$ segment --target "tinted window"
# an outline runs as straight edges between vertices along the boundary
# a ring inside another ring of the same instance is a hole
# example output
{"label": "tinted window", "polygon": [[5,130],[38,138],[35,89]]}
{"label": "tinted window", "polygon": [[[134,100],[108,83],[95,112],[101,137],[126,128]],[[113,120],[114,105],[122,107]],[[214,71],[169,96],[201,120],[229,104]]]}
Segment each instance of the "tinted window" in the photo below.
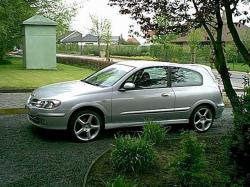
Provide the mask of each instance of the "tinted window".
{"label": "tinted window", "polygon": [[195,71],[184,68],[174,67],[172,68],[172,72],[171,79],[172,87],[176,87],[193,86],[198,86],[202,85],[202,81],[203,82],[201,74]]}
{"label": "tinted window", "polygon": [[156,88],[167,87],[168,85],[168,68],[166,67],[154,67],[150,68],[147,68],[139,71],[132,75],[126,82],[131,82],[135,84],[136,88],[142,88],[140,89],[149,88]]}

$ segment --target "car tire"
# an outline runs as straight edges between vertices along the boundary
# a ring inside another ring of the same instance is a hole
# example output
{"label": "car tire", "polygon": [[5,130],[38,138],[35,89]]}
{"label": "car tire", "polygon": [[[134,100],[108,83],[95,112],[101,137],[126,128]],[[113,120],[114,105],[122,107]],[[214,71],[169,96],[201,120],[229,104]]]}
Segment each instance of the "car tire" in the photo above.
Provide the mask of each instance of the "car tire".
{"label": "car tire", "polygon": [[214,121],[214,115],[212,109],[209,107],[204,105],[197,107],[193,112],[190,119],[190,124],[196,132],[201,132],[199,133],[205,132],[210,129]]}
{"label": "car tire", "polygon": [[76,113],[71,119],[69,123],[68,129],[73,138],[77,141],[82,142],[88,142],[93,140],[96,139],[103,129],[103,121],[100,115],[97,113],[93,111],[89,110],[83,110],[81,111]]}

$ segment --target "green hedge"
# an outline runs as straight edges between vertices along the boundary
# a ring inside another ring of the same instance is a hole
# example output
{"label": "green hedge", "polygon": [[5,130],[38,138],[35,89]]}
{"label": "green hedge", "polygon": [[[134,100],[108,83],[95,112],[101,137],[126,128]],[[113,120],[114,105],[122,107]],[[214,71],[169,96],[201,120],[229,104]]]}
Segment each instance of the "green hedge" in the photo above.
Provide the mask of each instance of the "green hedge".
{"label": "green hedge", "polygon": [[[137,46],[135,45],[112,45],[111,48],[111,53],[110,51],[111,56],[138,57],[142,57],[140,56],[155,58],[161,61],[166,61],[180,63],[191,63],[191,54],[190,49],[188,45],[176,45],[172,44],[164,45],[158,44],[160,45]],[[232,44],[226,44],[224,50],[225,48],[225,53],[226,59],[228,63],[242,63],[245,61],[242,57],[237,51],[236,47]],[[211,57],[211,50],[210,46],[205,45],[201,45],[197,47],[196,54],[196,62],[200,64],[209,64]],[[81,54],[81,47],[76,44],[57,44],[57,51],[70,54],[70,53],[74,53]],[[82,50],[82,54],[87,55],[91,55],[98,56],[99,54],[98,45],[85,45]],[[105,46],[103,44],[100,49],[105,52]]]}
{"label": "green hedge", "polygon": [[103,61],[101,60],[87,59],[75,57],[57,57],[57,62],[60,63],[72,65],[78,65],[86,67],[92,69],[98,70],[108,66],[112,64],[113,64],[113,62]]}

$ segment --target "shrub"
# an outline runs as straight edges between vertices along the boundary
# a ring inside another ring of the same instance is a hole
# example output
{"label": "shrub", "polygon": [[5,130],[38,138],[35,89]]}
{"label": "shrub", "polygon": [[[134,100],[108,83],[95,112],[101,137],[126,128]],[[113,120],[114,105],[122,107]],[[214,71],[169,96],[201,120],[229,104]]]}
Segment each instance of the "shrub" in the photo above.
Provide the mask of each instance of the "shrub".
{"label": "shrub", "polygon": [[153,152],[152,146],[147,141],[140,137],[137,138],[128,136],[120,137],[116,138],[115,145],[115,147],[111,155],[112,164],[117,171],[126,172],[134,172],[141,171],[148,168],[150,166],[151,166],[155,157],[154,150]]}
{"label": "shrub", "polygon": [[7,59],[0,61],[0,65],[7,65],[11,64],[11,61]]}
{"label": "shrub", "polygon": [[238,51],[237,53],[237,49],[236,46],[231,44],[227,44],[225,47],[225,55],[228,63],[244,63],[244,60],[242,56]]}
{"label": "shrub", "polygon": [[232,161],[234,162],[234,164],[236,171],[234,178],[234,179],[238,180],[239,179],[244,181],[246,186],[250,186],[250,90],[249,88],[244,97],[243,95],[240,99],[240,105],[234,109],[233,113],[234,115],[234,129],[232,135],[230,149]]}
{"label": "shrub", "polygon": [[114,63],[106,61],[101,60],[89,59],[80,58],[72,56],[73,57],[57,57],[57,62],[60,63],[72,65],[75,65],[84,66],[84,67],[92,69],[97,70],[104,68]]}
{"label": "shrub", "polygon": [[176,175],[178,176],[181,186],[194,186],[198,185],[201,186],[206,185],[204,186],[209,185],[209,179],[204,170],[206,164],[204,154],[204,145],[199,142],[194,132],[185,132],[182,134],[181,141],[181,147],[178,154],[177,154],[172,163],[171,166]]}
{"label": "shrub", "polygon": [[123,177],[119,176],[118,177],[113,180],[115,181],[108,182],[106,185],[106,187],[135,187],[138,186],[130,182],[127,182]]}
{"label": "shrub", "polygon": [[142,137],[146,140],[153,144],[158,145],[162,144],[166,139],[166,135],[167,131],[165,128],[160,126],[161,125],[151,121],[146,121],[146,123],[143,128],[143,130]]}

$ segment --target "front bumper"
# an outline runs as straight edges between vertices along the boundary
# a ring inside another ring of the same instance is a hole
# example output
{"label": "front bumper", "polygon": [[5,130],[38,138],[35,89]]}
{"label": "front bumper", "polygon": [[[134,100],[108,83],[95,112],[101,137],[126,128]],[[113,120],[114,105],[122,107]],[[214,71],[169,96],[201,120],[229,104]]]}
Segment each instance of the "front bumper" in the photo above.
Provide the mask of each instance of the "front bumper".
{"label": "front bumper", "polygon": [[67,128],[68,121],[68,117],[65,111],[49,110],[43,109],[39,109],[35,107],[25,105],[28,110],[28,120],[35,126],[46,129],[62,130],[66,130]]}

